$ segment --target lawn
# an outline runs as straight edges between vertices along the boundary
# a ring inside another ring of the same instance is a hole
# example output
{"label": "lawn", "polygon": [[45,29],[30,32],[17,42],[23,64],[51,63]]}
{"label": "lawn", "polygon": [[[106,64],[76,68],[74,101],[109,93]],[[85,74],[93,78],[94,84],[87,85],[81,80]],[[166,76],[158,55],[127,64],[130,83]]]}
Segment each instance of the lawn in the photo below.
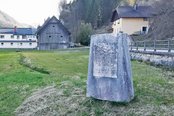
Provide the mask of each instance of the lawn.
{"label": "lawn", "polygon": [[[174,72],[165,70],[160,68],[153,67],[142,62],[132,61],[133,78],[135,93],[135,98],[132,102],[128,103],[119,103],[96,100],[91,98],[85,98],[86,90],[86,84],[88,63],[88,59],[89,49],[72,49],[70,50],[46,51],[26,51],[20,52],[10,51],[6,50],[6,51],[1,50],[0,53],[0,116],[23,115],[23,113],[30,113],[35,116],[42,115],[67,115],[82,116],[91,115],[95,116],[106,115],[110,116],[117,115],[126,115],[130,116],[139,115],[174,115]],[[28,108],[29,105],[32,108]]]}

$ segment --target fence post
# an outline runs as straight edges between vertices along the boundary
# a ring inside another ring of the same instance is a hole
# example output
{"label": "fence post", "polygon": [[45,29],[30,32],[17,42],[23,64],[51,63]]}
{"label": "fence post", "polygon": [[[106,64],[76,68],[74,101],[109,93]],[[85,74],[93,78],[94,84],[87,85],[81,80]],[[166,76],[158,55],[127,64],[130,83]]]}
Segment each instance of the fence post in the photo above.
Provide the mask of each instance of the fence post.
{"label": "fence post", "polygon": [[136,49],[138,52],[138,44],[137,43],[139,42],[136,42]]}
{"label": "fence post", "polygon": [[144,51],[146,51],[146,42],[144,40]]}
{"label": "fence post", "polygon": [[156,52],[156,38],[154,41],[154,52]]}
{"label": "fence post", "polygon": [[171,52],[170,43],[170,37],[168,40],[168,52]]}
{"label": "fence post", "polygon": [[132,40],[131,42],[131,52],[132,50]]}

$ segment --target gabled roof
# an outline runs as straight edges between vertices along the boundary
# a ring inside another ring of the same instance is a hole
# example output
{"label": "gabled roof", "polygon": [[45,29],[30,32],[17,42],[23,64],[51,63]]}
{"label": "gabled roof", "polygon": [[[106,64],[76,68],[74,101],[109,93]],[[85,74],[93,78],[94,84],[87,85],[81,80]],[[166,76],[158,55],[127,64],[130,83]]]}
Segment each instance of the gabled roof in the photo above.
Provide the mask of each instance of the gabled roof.
{"label": "gabled roof", "polygon": [[70,35],[71,34],[65,26],[54,16],[52,18],[48,18],[44,23],[43,25],[38,28],[36,33],[39,34],[41,32],[42,32],[43,29],[47,27],[47,26],[50,22],[50,21],[54,19],[58,22],[57,23],[63,30],[64,31],[68,34]]}
{"label": "gabled roof", "polygon": [[120,6],[116,8],[113,12],[113,13],[112,17],[111,22],[113,22],[118,19],[121,18],[147,18],[152,17],[153,12],[152,7],[148,6],[141,6],[135,5],[134,7],[132,6]]}
{"label": "gabled roof", "polygon": [[36,29],[32,28],[0,28],[0,34],[8,34],[21,35],[34,35],[36,31]]}

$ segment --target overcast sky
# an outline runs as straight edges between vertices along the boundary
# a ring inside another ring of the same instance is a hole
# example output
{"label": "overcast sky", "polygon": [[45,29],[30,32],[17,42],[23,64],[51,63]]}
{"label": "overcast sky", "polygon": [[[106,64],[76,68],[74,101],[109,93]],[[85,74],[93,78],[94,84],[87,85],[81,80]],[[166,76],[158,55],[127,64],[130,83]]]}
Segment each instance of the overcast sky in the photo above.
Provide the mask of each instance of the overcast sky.
{"label": "overcast sky", "polygon": [[42,24],[46,18],[50,16],[50,17],[54,15],[57,17],[59,13],[58,10],[58,3],[62,0],[0,0],[0,10],[8,14],[21,23],[25,23],[31,25],[35,25]]}

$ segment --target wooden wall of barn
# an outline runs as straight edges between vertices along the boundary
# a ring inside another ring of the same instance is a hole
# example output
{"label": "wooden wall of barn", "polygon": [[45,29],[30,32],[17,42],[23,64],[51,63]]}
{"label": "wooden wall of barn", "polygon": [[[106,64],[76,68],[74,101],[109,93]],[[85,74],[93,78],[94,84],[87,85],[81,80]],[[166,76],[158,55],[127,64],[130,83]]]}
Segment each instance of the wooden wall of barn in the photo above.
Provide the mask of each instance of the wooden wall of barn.
{"label": "wooden wall of barn", "polygon": [[39,50],[49,50],[53,49],[68,48],[70,43],[70,37],[68,33],[67,33],[57,21],[58,20],[51,20],[48,25],[44,28],[43,29],[39,35],[38,33],[38,44]]}

